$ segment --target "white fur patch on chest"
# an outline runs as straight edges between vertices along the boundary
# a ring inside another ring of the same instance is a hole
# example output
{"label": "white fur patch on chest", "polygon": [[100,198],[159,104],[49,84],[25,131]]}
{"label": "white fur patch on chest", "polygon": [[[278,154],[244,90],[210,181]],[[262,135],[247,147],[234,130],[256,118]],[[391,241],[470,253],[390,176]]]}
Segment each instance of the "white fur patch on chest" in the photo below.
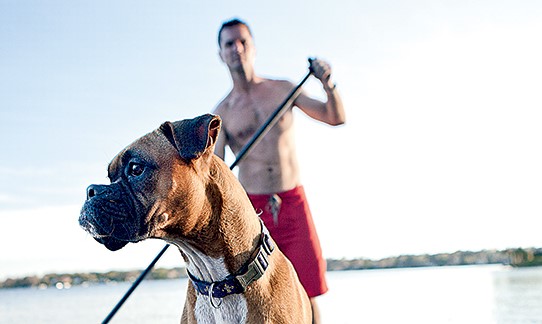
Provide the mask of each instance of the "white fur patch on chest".
{"label": "white fur patch on chest", "polygon": [[[194,311],[195,317],[198,323],[219,324],[241,324],[246,323],[248,309],[245,297],[241,294],[235,294],[224,297],[222,300],[214,299],[213,302],[216,305],[220,304],[220,307],[216,308],[212,305],[208,296],[197,293],[197,298]],[[197,276],[201,279],[209,282],[222,280],[230,274],[226,268],[225,263],[223,258],[212,258],[204,255],[194,249],[189,249],[188,257],[190,261],[188,264],[188,269],[193,275]]]}
{"label": "white fur patch on chest", "polygon": [[[246,323],[247,315],[247,304],[243,295],[237,294],[227,296],[222,299],[222,303],[219,308],[214,308],[210,303],[208,296],[198,294],[194,311],[196,319],[198,323],[221,324]],[[221,302],[215,300],[216,303]]]}

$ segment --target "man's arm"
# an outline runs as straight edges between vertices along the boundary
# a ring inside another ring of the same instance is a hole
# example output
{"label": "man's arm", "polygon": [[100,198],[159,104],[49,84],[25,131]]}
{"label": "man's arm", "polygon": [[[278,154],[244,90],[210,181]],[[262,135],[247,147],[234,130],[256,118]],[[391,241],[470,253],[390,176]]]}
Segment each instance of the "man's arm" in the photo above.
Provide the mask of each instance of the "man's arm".
{"label": "man's arm", "polygon": [[226,138],[225,130],[221,129],[215,145],[215,148],[214,153],[223,160],[224,160],[225,156]]}
{"label": "man's arm", "polygon": [[222,123],[218,137],[215,144],[215,148],[214,153],[223,160],[224,160],[225,156],[225,148],[227,144],[227,134],[225,129],[223,113],[224,105],[224,101],[223,101],[218,104],[218,105],[214,110],[212,113],[217,115],[221,117],[222,121]]}
{"label": "man's arm", "polygon": [[313,75],[321,82],[328,99],[325,103],[309,97],[302,92],[295,101],[295,105],[301,109],[305,113],[312,118],[334,126],[344,124],[345,120],[345,114],[342,100],[331,77],[331,69],[328,63],[318,59],[312,61],[311,67],[313,71]]}

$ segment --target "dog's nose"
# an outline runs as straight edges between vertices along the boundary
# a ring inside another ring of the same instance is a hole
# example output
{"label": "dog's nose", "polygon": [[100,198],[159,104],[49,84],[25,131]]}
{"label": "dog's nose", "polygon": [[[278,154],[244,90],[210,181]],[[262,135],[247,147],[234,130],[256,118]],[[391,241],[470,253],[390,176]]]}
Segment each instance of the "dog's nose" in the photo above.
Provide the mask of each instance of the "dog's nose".
{"label": "dog's nose", "polygon": [[87,188],[87,200],[88,200],[94,197],[96,194],[95,186],[93,185],[92,185]]}
{"label": "dog's nose", "polygon": [[94,188],[90,187],[88,188],[87,189],[87,199],[89,199],[95,196],[95,192]]}
{"label": "dog's nose", "polygon": [[96,196],[101,194],[104,191],[103,186],[95,185],[90,185],[87,189],[87,200],[89,200]]}

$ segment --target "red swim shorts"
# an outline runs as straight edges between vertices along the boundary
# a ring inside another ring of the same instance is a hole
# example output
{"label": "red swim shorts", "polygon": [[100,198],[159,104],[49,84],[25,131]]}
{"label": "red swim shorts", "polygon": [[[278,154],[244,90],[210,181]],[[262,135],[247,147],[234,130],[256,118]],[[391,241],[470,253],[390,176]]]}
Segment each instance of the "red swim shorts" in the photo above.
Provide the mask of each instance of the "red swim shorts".
{"label": "red swim shorts", "polygon": [[[322,251],[303,187],[299,186],[291,190],[275,194],[248,194],[257,213],[261,213],[260,217],[264,222],[274,240],[280,249],[292,263],[297,273],[299,278],[309,297],[315,297],[324,294],[328,289],[325,277],[326,267],[326,262],[322,255]],[[273,197],[280,202],[278,208],[278,214],[273,215]]]}

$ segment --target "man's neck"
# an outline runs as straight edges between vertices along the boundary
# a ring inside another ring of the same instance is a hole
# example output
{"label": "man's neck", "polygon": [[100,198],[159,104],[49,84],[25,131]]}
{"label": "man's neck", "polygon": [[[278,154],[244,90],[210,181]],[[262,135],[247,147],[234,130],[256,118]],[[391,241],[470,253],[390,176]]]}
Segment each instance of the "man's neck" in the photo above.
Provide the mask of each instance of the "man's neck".
{"label": "man's neck", "polygon": [[254,70],[239,70],[237,71],[231,71],[231,75],[233,83],[233,89],[236,91],[249,91],[253,86],[262,80],[254,73]]}

